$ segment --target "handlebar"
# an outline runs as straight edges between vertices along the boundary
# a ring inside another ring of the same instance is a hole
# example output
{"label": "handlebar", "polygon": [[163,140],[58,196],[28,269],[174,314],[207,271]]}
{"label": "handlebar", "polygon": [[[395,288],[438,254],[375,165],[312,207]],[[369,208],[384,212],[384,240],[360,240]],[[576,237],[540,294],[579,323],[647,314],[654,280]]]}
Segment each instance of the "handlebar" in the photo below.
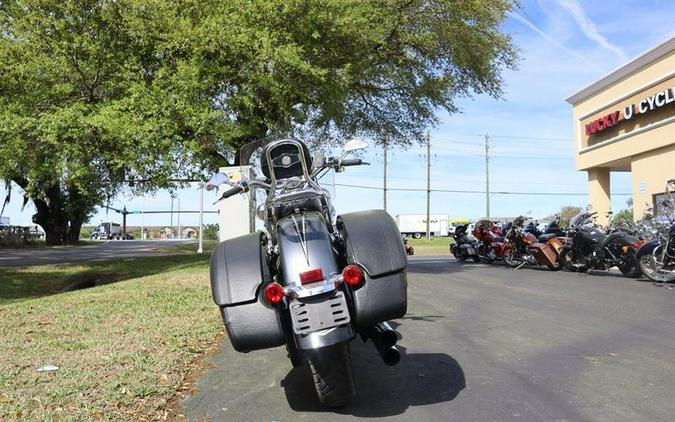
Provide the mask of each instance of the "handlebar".
{"label": "handlebar", "polygon": [[344,159],[340,161],[340,165],[343,166],[353,166],[365,164],[369,164],[368,163],[364,163],[361,159]]}
{"label": "handlebar", "polygon": [[236,185],[224,192],[223,193],[219,199],[220,200],[225,199],[245,191],[245,190],[247,186],[245,183],[241,183]]}

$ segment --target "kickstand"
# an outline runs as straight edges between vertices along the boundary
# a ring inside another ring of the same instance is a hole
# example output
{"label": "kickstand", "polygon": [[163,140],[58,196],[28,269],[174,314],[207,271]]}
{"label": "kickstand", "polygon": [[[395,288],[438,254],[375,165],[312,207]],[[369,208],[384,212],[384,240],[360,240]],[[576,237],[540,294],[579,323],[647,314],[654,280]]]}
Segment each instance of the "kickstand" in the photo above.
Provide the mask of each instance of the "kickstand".
{"label": "kickstand", "polygon": [[515,266],[514,271],[519,269],[526,265],[526,262],[524,261],[516,267]]}

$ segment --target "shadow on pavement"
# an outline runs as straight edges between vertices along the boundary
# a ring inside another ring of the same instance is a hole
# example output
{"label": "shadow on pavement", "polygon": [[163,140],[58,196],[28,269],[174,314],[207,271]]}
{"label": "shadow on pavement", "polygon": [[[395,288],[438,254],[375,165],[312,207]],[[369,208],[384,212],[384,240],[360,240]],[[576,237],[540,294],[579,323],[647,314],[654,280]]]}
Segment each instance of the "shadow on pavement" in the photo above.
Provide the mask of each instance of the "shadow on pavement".
{"label": "shadow on pavement", "polygon": [[358,339],[351,343],[352,363],[356,380],[357,395],[352,403],[347,407],[336,409],[327,408],[320,405],[315,393],[310,372],[307,367],[293,368],[281,382],[290,407],[295,411],[316,412],[327,412],[364,417],[384,417],[402,414],[410,407],[452,401],[466,385],[464,372],[458,362],[449,355],[441,353],[407,353],[404,347],[398,346],[401,353],[401,361],[397,366],[389,367],[384,364],[370,342],[365,343]]}

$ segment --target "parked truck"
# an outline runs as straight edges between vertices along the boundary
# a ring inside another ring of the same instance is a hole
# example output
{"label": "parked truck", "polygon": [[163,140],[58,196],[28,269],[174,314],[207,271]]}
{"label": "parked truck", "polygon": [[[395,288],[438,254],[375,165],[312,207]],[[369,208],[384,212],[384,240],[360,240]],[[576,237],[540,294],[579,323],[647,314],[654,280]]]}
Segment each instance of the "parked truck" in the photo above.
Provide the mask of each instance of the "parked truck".
{"label": "parked truck", "polygon": [[[426,214],[405,214],[396,216],[396,222],[400,232],[406,237],[412,237],[417,239],[426,234]],[[429,230],[432,236],[448,236],[448,215],[430,215]]]}
{"label": "parked truck", "polygon": [[118,223],[114,223],[106,222],[100,224],[95,231],[91,232],[90,238],[94,240],[119,240],[123,239],[126,240],[134,238],[128,234],[125,236],[123,236],[121,225]]}

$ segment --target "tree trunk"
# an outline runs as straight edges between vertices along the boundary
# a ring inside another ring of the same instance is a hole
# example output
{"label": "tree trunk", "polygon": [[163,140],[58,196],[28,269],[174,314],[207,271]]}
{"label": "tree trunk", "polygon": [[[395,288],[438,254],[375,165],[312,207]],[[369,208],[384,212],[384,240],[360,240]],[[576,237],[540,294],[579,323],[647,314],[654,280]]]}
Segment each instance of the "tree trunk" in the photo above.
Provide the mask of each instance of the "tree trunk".
{"label": "tree trunk", "polygon": [[68,220],[65,209],[61,206],[62,202],[62,195],[59,186],[52,186],[45,191],[48,201],[41,199],[33,199],[37,212],[32,219],[35,224],[39,224],[44,229],[46,237],[45,241],[47,245],[59,245],[63,244],[67,241],[68,227]]}
{"label": "tree trunk", "polygon": [[71,244],[76,244],[79,240],[83,221],[78,219],[74,219],[70,221],[68,233],[68,237],[67,241]]}

